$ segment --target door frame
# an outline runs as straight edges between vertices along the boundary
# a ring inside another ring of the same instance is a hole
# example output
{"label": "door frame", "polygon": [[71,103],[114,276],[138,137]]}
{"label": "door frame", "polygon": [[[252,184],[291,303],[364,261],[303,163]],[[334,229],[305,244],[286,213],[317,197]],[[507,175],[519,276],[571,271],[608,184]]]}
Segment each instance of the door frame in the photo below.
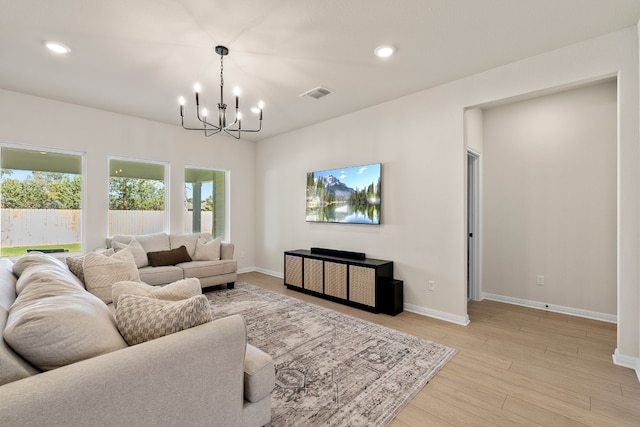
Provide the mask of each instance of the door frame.
{"label": "door frame", "polygon": [[480,153],[471,148],[467,148],[467,180],[466,184],[467,190],[466,195],[467,213],[466,232],[467,244],[467,301],[472,300],[477,301],[482,300],[482,290],[480,277],[481,267],[481,249],[480,241],[481,237],[480,228]]}

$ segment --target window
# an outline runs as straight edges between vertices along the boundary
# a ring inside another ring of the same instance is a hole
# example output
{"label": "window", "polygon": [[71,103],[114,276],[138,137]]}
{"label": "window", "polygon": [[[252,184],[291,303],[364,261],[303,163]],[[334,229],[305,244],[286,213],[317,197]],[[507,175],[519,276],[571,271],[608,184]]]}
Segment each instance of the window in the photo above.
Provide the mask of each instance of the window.
{"label": "window", "polygon": [[50,252],[82,252],[82,174],[83,154],[58,151],[47,151],[1,146],[0,153],[1,232],[0,256],[15,256],[25,254],[28,250],[33,249]]}
{"label": "window", "polygon": [[224,240],[228,240],[227,206],[228,208],[227,195],[228,172],[224,171],[187,167],[185,171],[185,207],[190,214],[185,216],[185,232],[210,232],[214,238],[220,237]]}
{"label": "window", "polygon": [[166,230],[167,221],[165,199],[165,163],[134,161],[112,158],[109,162],[109,236],[120,234],[145,234],[162,232]]}

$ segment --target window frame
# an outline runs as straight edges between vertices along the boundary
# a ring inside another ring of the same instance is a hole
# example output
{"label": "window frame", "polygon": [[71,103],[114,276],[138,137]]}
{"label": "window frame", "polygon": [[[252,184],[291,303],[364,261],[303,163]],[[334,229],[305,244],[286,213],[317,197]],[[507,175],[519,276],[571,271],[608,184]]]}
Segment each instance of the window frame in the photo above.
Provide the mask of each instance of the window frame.
{"label": "window frame", "polygon": [[109,222],[109,211],[111,211],[109,204],[109,181],[112,176],[111,171],[111,161],[113,160],[122,162],[141,163],[145,163],[163,166],[164,186],[164,226],[161,232],[169,233],[170,224],[170,210],[171,206],[170,199],[170,162],[166,161],[160,161],[156,160],[122,156],[108,155],[107,158],[107,180],[106,184],[107,210],[107,233],[109,237],[113,237],[112,231]]}
{"label": "window frame", "polygon": [[[51,153],[74,156],[80,157],[80,169],[81,184],[80,207],[81,213],[80,217],[81,221],[80,231],[81,235],[80,244],[81,245],[80,252],[67,252],[60,254],[54,253],[50,254],[55,257],[65,257],[73,255],[79,255],[86,252],[87,244],[87,232],[88,228],[87,219],[87,152],[78,150],[63,149],[38,145],[28,145],[4,141],[0,141],[0,169],[2,169],[1,162],[1,152],[2,148],[6,148],[30,151]],[[11,259],[13,257],[0,257],[0,259],[5,258]]]}
{"label": "window frame", "polygon": [[[231,216],[230,183],[230,170],[212,167],[205,167],[196,165],[186,164],[183,169],[183,183],[186,187],[187,183],[186,178],[186,169],[197,169],[209,172],[220,172],[224,173],[224,199],[225,203],[224,212],[225,218],[224,229],[224,233],[222,237],[222,241],[227,242],[231,242]],[[184,214],[188,215],[189,211],[185,209]],[[183,232],[194,232],[191,230],[187,231],[183,229]],[[186,195],[184,195],[185,199],[182,203],[186,203]],[[215,237],[212,232],[212,237]],[[184,224],[184,217],[183,222]]]}

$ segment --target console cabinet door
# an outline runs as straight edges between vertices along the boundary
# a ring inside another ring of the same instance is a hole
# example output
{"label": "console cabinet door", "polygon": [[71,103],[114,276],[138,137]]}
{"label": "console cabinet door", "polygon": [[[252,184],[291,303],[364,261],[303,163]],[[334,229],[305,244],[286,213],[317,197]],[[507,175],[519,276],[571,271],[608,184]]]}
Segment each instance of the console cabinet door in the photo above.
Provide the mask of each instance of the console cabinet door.
{"label": "console cabinet door", "polygon": [[286,255],[285,260],[285,284],[302,288],[303,284],[303,258],[299,256]]}
{"label": "console cabinet door", "polygon": [[371,268],[351,265],[349,267],[349,299],[350,301],[366,305],[372,307],[376,307],[376,275],[375,268]]}
{"label": "console cabinet door", "polygon": [[324,293],[328,295],[347,300],[347,265],[345,264],[326,261],[324,262],[325,278],[325,289]]}
{"label": "console cabinet door", "polygon": [[304,258],[304,287],[305,289],[321,293],[323,292],[323,261],[309,258]]}

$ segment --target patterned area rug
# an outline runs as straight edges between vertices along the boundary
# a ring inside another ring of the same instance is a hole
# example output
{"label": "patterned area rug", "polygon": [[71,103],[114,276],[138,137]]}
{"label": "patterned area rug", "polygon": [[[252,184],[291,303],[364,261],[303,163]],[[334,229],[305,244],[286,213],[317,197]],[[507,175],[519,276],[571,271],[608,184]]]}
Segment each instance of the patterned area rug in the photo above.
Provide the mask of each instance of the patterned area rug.
{"label": "patterned area rug", "polygon": [[270,426],[385,426],[456,353],[454,349],[270,291],[249,284],[238,282],[233,290],[215,290],[206,294],[211,303],[214,319],[239,312],[245,317],[249,342],[272,356],[276,367],[276,385],[272,395],[272,418]]}

